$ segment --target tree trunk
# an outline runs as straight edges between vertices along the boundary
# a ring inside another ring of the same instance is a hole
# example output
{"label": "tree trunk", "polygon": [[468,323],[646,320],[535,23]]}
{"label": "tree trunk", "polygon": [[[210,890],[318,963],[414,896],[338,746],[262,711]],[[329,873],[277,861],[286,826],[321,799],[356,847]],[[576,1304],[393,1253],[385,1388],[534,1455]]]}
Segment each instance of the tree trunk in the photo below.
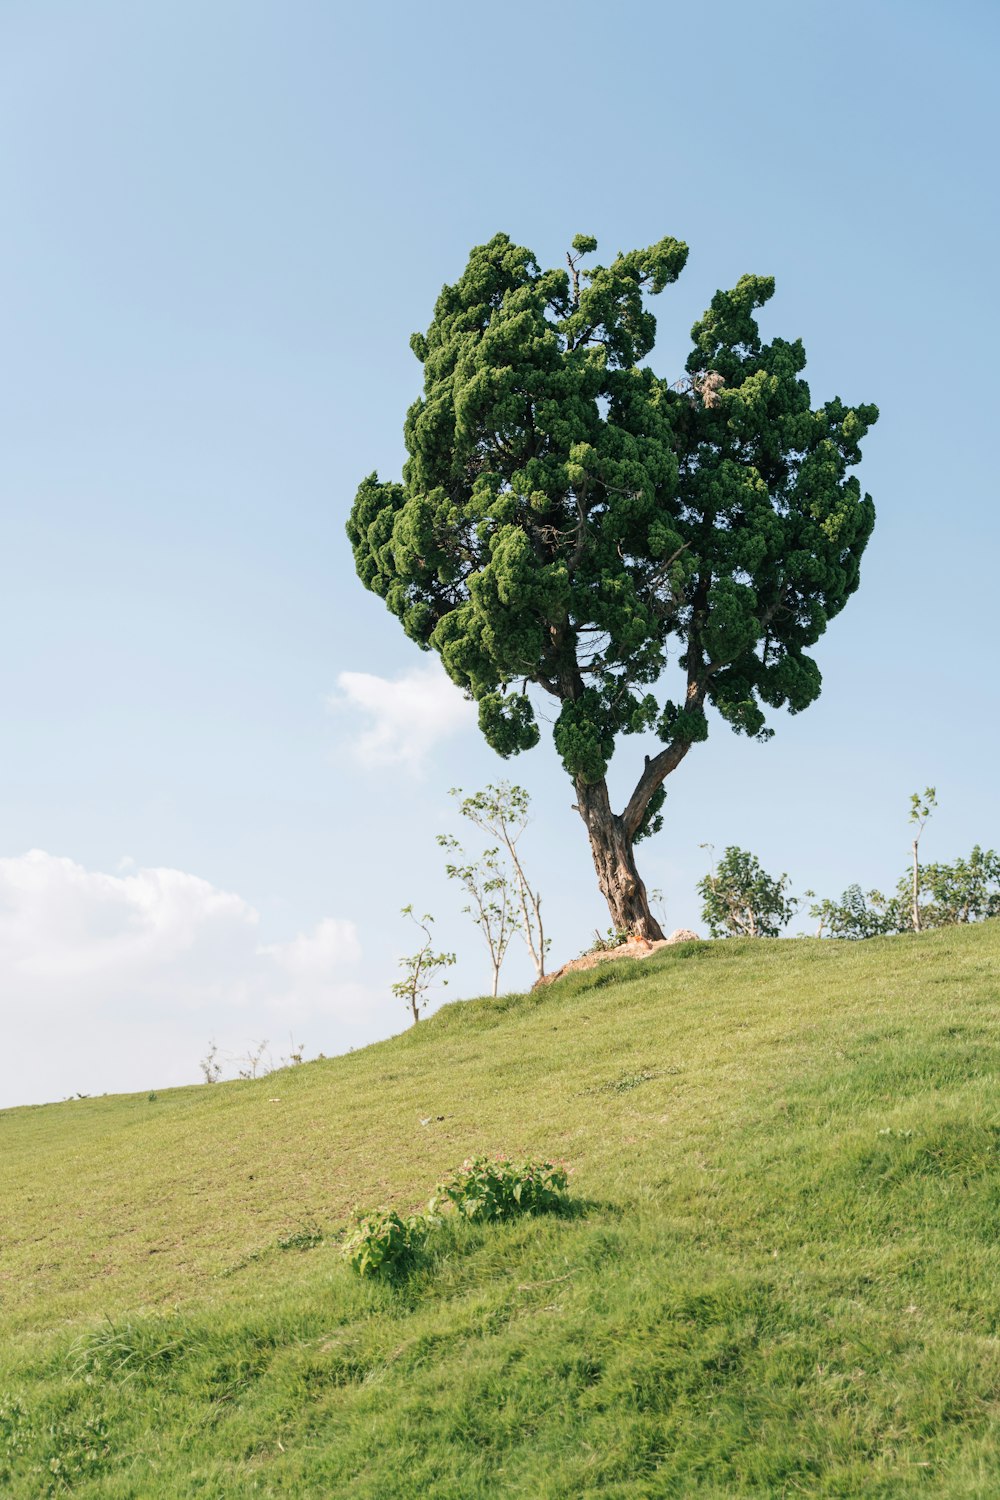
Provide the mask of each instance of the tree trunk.
{"label": "tree trunk", "polygon": [[636,867],[632,843],[623,818],[611,811],[607,783],[603,781],[592,784],[577,782],[577,808],[587,828],[599,886],[607,902],[615,930],[653,941],[663,939],[663,932],[650,910],[645,887]]}

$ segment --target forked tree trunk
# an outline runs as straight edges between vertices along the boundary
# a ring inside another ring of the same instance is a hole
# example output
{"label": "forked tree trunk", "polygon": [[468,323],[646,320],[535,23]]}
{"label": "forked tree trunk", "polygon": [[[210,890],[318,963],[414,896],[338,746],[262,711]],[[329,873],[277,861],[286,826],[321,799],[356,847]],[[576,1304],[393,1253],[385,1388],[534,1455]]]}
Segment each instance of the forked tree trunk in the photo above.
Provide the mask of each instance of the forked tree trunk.
{"label": "forked tree trunk", "polygon": [[600,888],[607,902],[616,930],[653,941],[663,939],[663,932],[650,910],[645,887],[636,867],[632,843],[622,817],[612,813],[606,781],[590,784],[578,781],[576,785],[578,809],[587,828]]}

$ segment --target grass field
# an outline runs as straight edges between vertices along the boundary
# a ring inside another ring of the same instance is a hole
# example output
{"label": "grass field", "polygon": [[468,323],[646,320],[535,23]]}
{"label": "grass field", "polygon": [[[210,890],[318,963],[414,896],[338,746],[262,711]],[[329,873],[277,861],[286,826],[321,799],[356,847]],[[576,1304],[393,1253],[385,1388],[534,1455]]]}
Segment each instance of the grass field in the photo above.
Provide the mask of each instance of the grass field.
{"label": "grass field", "polygon": [[[394,1041],[257,1080],[0,1112],[0,1497],[351,1497],[355,1500],[705,1496],[1000,1496],[1000,922],[860,944],[794,940],[681,945],[643,963],[612,963],[531,996],[453,1004]],[[426,1263],[399,1286],[360,1282],[342,1261],[338,1241],[352,1204],[420,1206],[442,1174],[476,1151],[564,1157],[572,1167],[572,1212],[494,1227],[451,1225],[438,1232]]]}

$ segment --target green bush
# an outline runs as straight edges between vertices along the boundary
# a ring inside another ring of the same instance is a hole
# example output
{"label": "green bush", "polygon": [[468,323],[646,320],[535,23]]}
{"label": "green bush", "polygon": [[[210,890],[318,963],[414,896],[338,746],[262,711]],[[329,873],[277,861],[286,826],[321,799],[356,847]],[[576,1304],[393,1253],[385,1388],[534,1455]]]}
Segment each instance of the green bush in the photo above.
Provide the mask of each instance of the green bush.
{"label": "green bush", "polygon": [[354,1217],[354,1231],[343,1246],[343,1253],[360,1276],[402,1276],[412,1269],[419,1258],[428,1233],[434,1222],[432,1216],[416,1214],[403,1218],[393,1210],[380,1210],[367,1213],[356,1211]]}
{"label": "green bush", "polygon": [[518,1162],[501,1155],[492,1157],[480,1156],[469,1159],[448,1178],[439,1184],[432,1202],[432,1209],[444,1202],[451,1205],[466,1218],[482,1221],[492,1221],[511,1217],[517,1214],[551,1210],[559,1205],[568,1186],[568,1172],[564,1165],[541,1160]]}

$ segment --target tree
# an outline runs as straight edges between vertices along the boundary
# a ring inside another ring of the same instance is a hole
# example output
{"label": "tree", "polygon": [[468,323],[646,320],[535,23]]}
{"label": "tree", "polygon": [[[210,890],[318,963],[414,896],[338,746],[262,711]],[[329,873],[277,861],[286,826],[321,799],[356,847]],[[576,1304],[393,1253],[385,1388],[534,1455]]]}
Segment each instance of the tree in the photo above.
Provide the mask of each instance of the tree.
{"label": "tree", "polygon": [[[551,941],[545,937],[541,909],[541,894],[528,882],[518,845],[529,821],[530,797],[524,788],[504,781],[496,785],[490,783],[484,790],[461,799],[459,811],[479,829],[502,843],[509,861],[513,883],[516,889],[520,913],[518,928],[527,946],[539,978],[544,977],[546,955]],[[452,796],[461,797],[461,789],[452,789]]]}
{"label": "tree", "polygon": [[798,904],[797,900],[784,894],[789,882],[786,873],[776,879],[768,875],[754,854],[734,846],[728,846],[719,865],[698,883],[697,890],[703,899],[702,916],[713,936],[776,937],[791,918]]}
{"label": "tree", "polygon": [[[392,993],[403,999],[410,1009],[414,1025],[418,1022],[422,1010],[426,1008],[428,991],[440,969],[456,964],[455,953],[433,953],[430,925],[434,918],[426,913],[420,920],[414,915],[412,905],[408,905],[401,910],[402,915],[410,918],[423,934],[424,940],[417,952],[400,960],[399,965],[404,971],[404,977],[391,985]],[[447,980],[443,980],[442,984],[447,987]]]}
{"label": "tree", "polygon": [[[688,248],[672,237],[584,270],[580,262],[597,249],[592,236],[576,236],[566,269],[542,269],[531,252],[501,234],[473,250],[461,279],[441,291],[429,330],[410,341],[424,372],[424,391],[407,412],[403,483],[363,480],[347,526],[358,573],[421,647],[437,651],[449,676],[478,703],[480,728],[504,758],[533,746],[540,736],[529,686],[558,705],[553,737],[589,835],[597,876],[616,927],[647,938],[662,937],[635,862],[633,843],[660,826],[665,780],[707,734],[710,706],[737,732],[766,739],[765,707],[802,711],[819,696],[820,672],[809,651],[858,586],[860,560],[874,523],[873,504],[850,472],[878,409],[833,399],[812,410],[801,341],[762,341],[754,314],[774,294],[773,278],[745,275],[694,325],[685,376],[673,385],[642,363],[653,348],[656,324],[644,300],[678,279]],[[619,735],[653,732],[663,747],[647,757],[622,812],[613,812],[605,776]],[[680,675],[673,698],[652,692],[668,669]]]}
{"label": "tree", "polygon": [[463,909],[480,929],[487,944],[492,970],[492,996],[497,996],[501,968],[510,942],[519,924],[507,873],[499,862],[499,848],[486,849],[478,862],[470,861],[458,840],[453,835],[438,835],[437,844],[456,857],[445,866],[448,878],[458,880],[471,900]]}

